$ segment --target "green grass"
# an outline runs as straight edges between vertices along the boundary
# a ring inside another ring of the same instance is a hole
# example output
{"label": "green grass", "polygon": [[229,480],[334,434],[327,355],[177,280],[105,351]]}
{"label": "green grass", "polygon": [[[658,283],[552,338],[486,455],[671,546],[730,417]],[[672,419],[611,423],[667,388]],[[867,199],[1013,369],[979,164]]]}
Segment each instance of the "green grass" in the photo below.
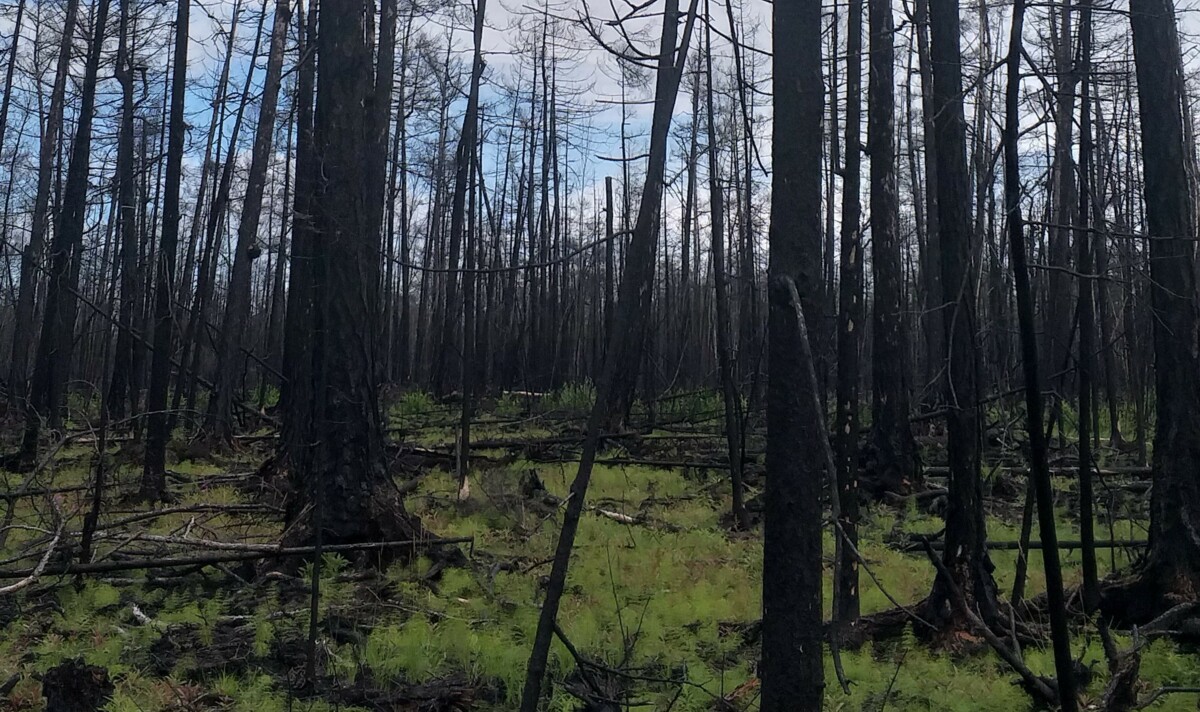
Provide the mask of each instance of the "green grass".
{"label": "green grass", "polygon": [[[754,622],[761,617],[761,540],[758,535],[730,534],[720,523],[731,503],[721,473],[700,474],[646,467],[596,466],[588,495],[590,506],[646,518],[645,524],[627,525],[588,510],[579,530],[559,620],[568,638],[583,654],[612,666],[633,665],[653,678],[687,679],[687,686],[642,683],[631,693],[649,709],[699,712],[742,687],[741,709],[755,710],[755,651],[719,625]],[[332,555],[323,560],[319,617],[326,626],[321,643],[325,666],[346,686],[369,679],[388,684],[423,683],[454,677],[494,691],[498,701],[477,710],[512,710],[518,699],[543,593],[540,586],[557,539],[561,511],[533,506],[521,494],[521,479],[534,471],[550,492],[565,497],[576,465],[523,462],[473,473],[472,502],[456,503],[457,482],[446,472],[429,472],[407,504],[438,535],[475,537],[476,560],[471,568],[445,570],[434,583],[425,579],[432,562],[421,559],[386,570],[386,587],[345,580],[349,561]],[[37,673],[74,656],[109,669],[118,684],[111,712],[187,709],[180,700],[195,700],[193,708],[263,712],[335,709],[322,701],[293,702],[274,666],[281,647],[301,645],[307,627],[307,591],[312,567],[304,567],[294,583],[242,584],[210,569],[206,580],[179,587],[87,580],[79,589],[66,582],[33,614],[20,616],[0,632],[0,669]],[[842,664],[852,684],[849,696],[842,693],[827,659],[827,710],[890,710],[1027,710],[1031,705],[1011,672],[987,649],[971,655],[939,652],[909,637],[843,653]],[[927,595],[934,571],[922,554],[903,553],[885,543],[896,534],[938,531],[941,521],[912,508],[868,508],[860,530],[861,552],[892,596],[907,604]],[[222,624],[247,618],[246,663],[199,676],[194,652],[180,657],[166,679],[151,673],[153,646],[166,628],[185,626],[203,643],[213,641]],[[1161,685],[1196,685],[1200,669],[1195,657],[1162,640],[1146,648],[1142,671],[1145,693]],[[202,522],[204,537],[278,539],[279,525],[268,518],[224,515]],[[557,640],[552,648],[549,709],[565,711],[579,708],[562,683],[575,668],[572,658]],[[391,411],[414,429],[443,418],[428,395],[408,394]],[[499,406],[476,431],[478,437],[540,438],[538,426],[509,427]],[[232,486],[182,489],[181,503],[253,501]],[[1103,690],[1105,671],[1099,644],[1085,634],[1076,636],[1075,649],[1097,672],[1088,700]],[[989,537],[1016,540],[1020,526],[1009,506],[988,516]],[[53,477],[56,484],[86,480],[90,451],[81,447]],[[27,675],[7,702],[12,710],[40,710],[37,682]],[[889,609],[893,604],[864,572],[860,590],[863,613]],[[1011,590],[1016,552],[992,552],[1000,591]],[[186,462],[172,468],[202,481],[206,475],[253,468]],[[592,396],[582,387],[538,407],[579,408]],[[1044,648],[1022,651],[1035,672],[1053,674],[1052,655]],[[162,535],[189,525],[190,514],[161,517],[148,530]],[[1153,710],[1195,710],[1195,696],[1166,696]],[[1040,553],[1031,554],[1028,589],[1032,596],[1044,588]],[[1078,520],[1060,506],[1057,525],[1062,539],[1078,538]],[[1113,524],[1116,538],[1143,537],[1138,520],[1120,519]],[[690,413],[712,406],[705,394],[679,399],[679,413]],[[1078,582],[1079,552],[1064,552],[1068,583]],[[358,642],[335,639],[329,627],[349,620]],[[1112,562],[1107,551],[1099,553],[1102,573],[1129,563],[1121,551]],[[18,522],[37,523],[40,512],[28,502],[18,511]],[[445,445],[441,426],[420,430],[421,438]],[[134,603],[154,619],[152,626],[134,620]],[[14,530],[10,548],[36,536]],[[1096,534],[1108,537],[1108,523],[1099,512]],[[133,482],[133,468],[117,471],[118,482]],[[828,612],[831,595],[828,571],[824,601]],[[834,544],[827,535],[824,549],[830,559]],[[1061,498],[1071,487],[1057,482]]]}

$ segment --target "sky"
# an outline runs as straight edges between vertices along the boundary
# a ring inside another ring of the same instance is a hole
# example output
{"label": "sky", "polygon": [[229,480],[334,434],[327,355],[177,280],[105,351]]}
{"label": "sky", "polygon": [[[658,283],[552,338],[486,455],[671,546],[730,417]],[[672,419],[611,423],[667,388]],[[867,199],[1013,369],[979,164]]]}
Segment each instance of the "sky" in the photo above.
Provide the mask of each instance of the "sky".
{"label": "sky", "polygon": [[[619,174],[619,165],[604,158],[619,155],[620,87],[615,59],[577,26],[562,39],[562,99],[588,107],[591,115],[573,128],[571,151],[573,182],[579,194],[590,195],[606,173]],[[188,114],[193,130],[188,162],[198,166],[214,81],[220,65],[235,0],[195,0],[191,11]],[[541,5],[532,0],[489,0],[483,44],[487,66],[482,93],[486,104],[504,85],[529,84],[527,61],[520,56],[521,25],[540,24]],[[768,170],[770,161],[769,61],[771,4],[765,0],[735,0],[735,10],[751,30],[741,40],[755,49],[745,54],[758,58],[755,124],[758,150]],[[604,22],[634,7],[628,0],[553,0],[548,12],[568,22],[590,14],[608,43],[619,43],[619,34]],[[471,4],[458,0],[433,0],[456,3],[417,24],[428,33],[453,35],[456,59],[469,63]],[[248,65],[247,55],[263,0],[242,0],[245,8],[238,34],[241,53],[231,70],[231,87],[241,87]],[[1177,3],[1185,56],[1191,70],[1200,65],[1196,39],[1200,34],[1200,0],[1181,0]],[[909,0],[894,0],[898,30],[896,34],[897,101],[904,99],[903,85],[915,81],[906,74],[911,27],[905,20]],[[643,88],[630,89],[635,102],[627,110],[628,133],[643,142],[649,124],[651,81]],[[651,15],[627,24],[642,51],[656,52],[660,17]],[[1008,5],[992,1],[993,56],[1000,57],[1007,41]],[[1123,44],[1105,40],[1117,31],[1100,26],[1097,32],[1097,64],[1123,59]],[[1041,149],[1053,129],[1028,134],[1025,145],[1030,178],[1038,175]],[[1036,5],[1027,19],[1026,44],[1037,58],[1036,39],[1047,31],[1045,7]],[[979,48],[972,0],[962,0],[964,21],[963,50],[970,55]],[[675,126],[686,125],[692,103],[684,90],[675,105]],[[714,30],[720,36],[729,32],[722,5],[714,5]],[[717,37],[718,66],[729,72],[730,48]],[[1025,79],[1025,94],[1035,98],[1042,89],[1039,79],[1031,75]],[[12,33],[12,12],[0,11],[0,37]],[[1022,113],[1023,127],[1030,130],[1039,119],[1033,106]],[[689,54],[694,62],[703,34],[703,26],[698,24]],[[1123,17],[1100,11],[1097,22],[1124,23]],[[1100,7],[1126,8],[1126,0],[1102,1]],[[173,7],[164,2],[159,12],[168,20],[173,14]],[[24,35],[28,44],[36,30],[27,21]],[[247,136],[257,114],[252,107],[247,116]],[[677,197],[668,195],[668,210],[677,209]],[[968,95],[968,121],[973,110],[974,95]],[[836,8],[826,0],[826,19]],[[999,139],[998,127],[993,127],[993,146]],[[166,57],[152,57],[149,61],[164,64]],[[259,63],[256,91],[265,59]],[[451,112],[461,113],[462,100]],[[843,16],[846,9],[843,3],[836,10]],[[658,12],[660,1],[647,12]],[[82,0],[84,9],[91,6],[90,0]]]}

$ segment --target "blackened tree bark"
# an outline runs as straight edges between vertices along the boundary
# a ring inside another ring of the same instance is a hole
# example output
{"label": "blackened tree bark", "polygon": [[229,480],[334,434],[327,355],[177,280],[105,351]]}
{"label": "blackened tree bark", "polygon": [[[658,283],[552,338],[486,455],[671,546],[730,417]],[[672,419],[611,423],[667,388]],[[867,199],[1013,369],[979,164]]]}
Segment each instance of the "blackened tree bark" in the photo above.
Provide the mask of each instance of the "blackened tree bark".
{"label": "blackened tree bark", "polygon": [[[267,358],[271,368],[282,375],[284,315],[286,308],[286,278],[289,262],[288,235],[291,230],[291,223],[285,217],[280,222],[276,249],[277,253],[272,280],[270,310],[267,326]],[[286,152],[284,166],[282,206],[292,205],[292,173],[294,150],[293,140],[295,123],[294,114],[288,118],[285,145]],[[266,388],[267,382],[265,377],[261,388]],[[279,387],[284,385],[280,376]]]}
{"label": "blackened tree bark", "polygon": [[1021,189],[1018,147],[1019,124],[1018,103],[1021,80],[1020,69],[1025,0],[1015,0],[1008,55],[1006,61],[1008,73],[1003,137],[1005,170],[1005,202],[1010,253],[1012,257],[1022,351],[1032,485],[1031,494],[1036,493],[1049,607],[1059,695],[1062,709],[1071,712],[1077,708],[1075,680],[1057,539],[1040,381],[1038,348],[1032,289],[1028,271],[1023,218],[1020,205]]}
{"label": "blackened tree bark", "polygon": [[933,125],[936,111],[933,95],[933,72],[930,54],[929,9],[930,0],[914,0],[914,26],[917,42],[918,66],[921,79],[921,96],[925,177],[924,213],[925,219],[925,241],[920,257],[924,314],[923,319],[923,331],[926,355],[922,401],[922,405],[928,408],[940,402],[944,388],[945,345],[943,315],[943,307],[948,300],[942,286],[940,236],[938,209],[936,132]]}
{"label": "blackened tree bark", "polygon": [[[653,270],[656,256],[660,222],[670,115],[653,122],[651,138],[652,142],[643,191],[629,242],[624,255],[625,268],[621,281],[619,302],[636,299],[638,314],[647,315],[651,312]],[[614,353],[610,359],[623,360],[613,370],[613,406],[605,414],[606,431],[618,430],[632,407],[638,376],[642,368],[648,319],[638,318],[634,323],[638,332],[628,335],[632,340],[628,348]],[[683,41],[677,56],[674,43],[679,31],[671,29],[671,45],[667,45],[665,35],[658,73],[655,97],[655,114],[668,104],[673,108],[677,94],[696,4],[693,0]],[[625,281],[647,284],[646,288],[626,293]],[[646,253],[639,253],[634,244],[644,245]],[[617,304],[618,315],[627,307]],[[678,16],[678,9],[670,11],[669,16]],[[671,0],[671,6],[677,8],[678,0]],[[672,68],[672,61],[679,65],[678,70]],[[663,132],[661,138],[655,135],[655,131]],[[614,330],[621,331],[622,327],[618,324]]]}
{"label": "blackened tree bark", "polygon": [[[456,158],[456,173],[451,219],[452,269],[456,264],[453,256],[456,243],[464,240],[465,270],[462,275],[462,324],[459,368],[462,393],[456,471],[459,484],[458,498],[464,501],[469,495],[468,471],[470,442],[470,420],[472,412],[472,361],[474,357],[474,303],[476,276],[474,272],[474,212],[467,209],[466,200],[468,191],[474,196],[472,181],[477,163],[479,111],[479,91],[484,65],[482,43],[487,0],[476,0],[473,34],[473,57],[467,107]],[[449,355],[445,350],[445,342],[454,343],[452,336],[458,329],[457,291],[452,288],[458,275],[448,275],[447,300],[447,330],[444,334],[443,358],[439,360],[439,373],[444,373]]]}
{"label": "blackened tree bark", "polygon": [[[455,157],[455,178],[451,202],[449,269],[445,281],[445,300],[439,357],[435,360],[434,379],[435,393],[445,394],[449,385],[450,364],[454,362],[453,354],[460,352],[457,336],[459,332],[459,316],[462,308],[458,269],[466,223],[466,203],[470,170],[475,150],[479,108],[479,89],[483,68],[481,46],[486,0],[479,0],[474,19],[474,50],[467,104]],[[544,166],[544,171],[549,171],[548,162]]]}
{"label": "blackened tree bark", "polygon": [[[19,0],[13,26],[11,41],[8,49],[9,59],[5,70],[4,95],[0,103],[0,150],[3,149],[11,103],[14,74],[17,62],[26,4],[26,0]],[[7,227],[2,228],[7,231]]]}
{"label": "blackened tree bark", "polygon": [[1080,138],[1078,170],[1078,227],[1075,231],[1077,254],[1077,271],[1081,275],[1078,286],[1078,410],[1079,506],[1084,608],[1087,613],[1094,611],[1099,601],[1099,586],[1094,533],[1094,497],[1092,452],[1093,418],[1096,406],[1093,388],[1093,355],[1096,347],[1094,298],[1096,283],[1090,276],[1094,265],[1089,202],[1092,198],[1090,185],[1093,157],[1093,149],[1090,89],[1092,26],[1091,0],[1081,0],[1078,4],[1080,12],[1078,70],[1081,76],[1080,117]]}
{"label": "blackened tree bark", "polygon": [[872,372],[872,440],[875,452],[875,470],[870,478],[874,493],[908,491],[917,478],[917,453],[909,422],[910,415],[907,370],[901,239],[897,226],[899,206],[897,191],[894,107],[894,24],[891,4],[885,0],[871,0],[870,5],[870,62],[868,127],[871,174],[871,202],[872,270],[874,278]]}
{"label": "blackened tree bark", "polygon": [[320,7],[320,31],[317,39],[318,77],[313,129],[312,160],[304,168],[311,170],[313,234],[306,236],[306,271],[309,309],[288,310],[289,329],[305,337],[304,361],[285,374],[290,382],[307,377],[311,389],[290,391],[285,416],[285,434],[293,492],[288,508],[288,544],[316,540],[331,543],[411,539],[425,536],[419,524],[405,512],[402,499],[387,473],[378,396],[377,345],[372,319],[379,303],[379,225],[368,225],[368,152],[376,148],[368,135],[368,109],[373,89],[373,53],[367,43],[369,17],[368,0],[325,0]]}
{"label": "blackened tree bark", "polygon": [[[416,6],[410,8],[406,23],[401,55],[400,76],[400,89],[398,94],[397,123],[397,143],[399,152],[396,170],[398,181],[397,192],[398,196],[397,217],[399,223],[401,268],[399,294],[400,306],[397,328],[399,335],[397,347],[400,353],[398,361],[399,380],[406,383],[411,375],[412,330],[411,323],[411,280],[412,270],[410,266],[411,253],[410,222],[408,192],[408,114],[412,109],[406,98],[408,91],[406,82],[410,61],[410,50]],[[515,246],[520,243],[519,234],[513,241]]]}
{"label": "blackened tree bark", "polygon": [[167,498],[165,471],[166,447],[169,435],[167,404],[171,362],[174,340],[173,293],[180,215],[180,189],[184,144],[187,130],[184,111],[187,78],[188,32],[191,0],[179,0],[175,20],[176,34],[173,53],[171,93],[168,126],[169,131],[163,204],[162,230],[155,274],[154,328],[153,353],[147,399],[147,428],[144,465],[140,491],[141,498],[151,501],[160,501]]}
{"label": "blackened tree bark", "polygon": [[135,104],[131,52],[129,45],[130,0],[121,0],[119,34],[115,73],[121,87],[122,105],[118,141],[117,169],[118,197],[118,219],[120,242],[120,299],[119,322],[112,374],[105,403],[110,417],[115,420],[123,418],[127,412],[136,412],[141,390],[140,372],[136,367],[135,350],[137,343],[133,329],[135,308],[139,306],[142,299],[139,276],[139,239],[137,227],[136,183],[134,145],[134,116]]}
{"label": "blackened tree bark", "polygon": [[942,285],[947,303],[943,311],[945,340],[948,350],[945,369],[949,478],[944,555],[945,566],[955,580],[951,583],[938,576],[930,601],[935,622],[958,628],[968,625],[956,607],[949,604],[949,585],[954,582],[987,622],[996,616],[995,584],[986,547],[980,468],[981,435],[978,388],[979,374],[974,276],[971,267],[971,227],[969,181],[965,150],[965,124],[962,95],[959,0],[930,0],[931,60],[933,71],[934,133],[936,145],[937,199]]}
{"label": "blackened tree bark", "polygon": [[232,437],[232,408],[234,391],[242,370],[235,366],[250,310],[252,263],[260,249],[257,242],[266,174],[273,146],[277,105],[290,12],[290,0],[277,0],[275,7],[266,73],[244,199],[240,215],[225,312],[217,348],[217,360],[212,379],[214,387],[209,400],[205,429],[210,435],[226,440]]}
{"label": "blackened tree bark", "polygon": [[660,215],[667,148],[672,117],[696,15],[698,0],[692,0],[687,13],[685,26],[677,48],[679,13],[678,0],[665,0],[660,43],[647,172],[633,234],[628,245],[620,283],[616,317],[597,386],[597,396],[589,417],[579,468],[572,484],[529,661],[522,695],[521,712],[536,712],[541,698],[542,685],[560,603],[564,592],[571,553],[602,434],[614,419],[619,421],[627,411],[636,381],[636,368],[641,359],[640,347],[649,311],[649,302],[654,274],[658,219]]}
{"label": "blackened tree bark", "polygon": [[[825,91],[821,71],[821,3],[816,0],[777,0],[773,6],[774,100],[774,132],[769,271],[769,322],[767,421],[767,481],[764,535],[762,654],[762,711],[821,710],[824,689],[822,623],[821,490],[827,467],[827,434],[823,419],[813,418],[808,405],[818,398],[811,379],[804,378],[803,342],[807,337],[802,328],[810,314],[820,316],[820,297],[822,116]],[[795,304],[797,287],[802,305]]]}
{"label": "blackened tree bark", "polygon": [[379,36],[374,84],[368,120],[369,141],[372,145],[368,167],[368,184],[370,191],[368,206],[368,225],[382,227],[389,184],[387,177],[387,160],[392,108],[391,100],[395,73],[395,52],[397,21],[397,0],[382,0],[380,7]]}
{"label": "blackened tree bark", "polygon": [[[375,318],[382,318],[379,333],[381,356],[378,361],[381,382],[389,382],[392,374],[392,305],[394,301],[394,281],[392,277],[395,266],[394,232],[395,174],[397,169],[399,148],[398,142],[391,143],[392,167],[390,175],[388,169],[389,139],[392,114],[392,92],[395,79],[395,57],[398,7],[396,0],[384,0],[380,5],[378,45],[376,49],[376,69],[368,122],[369,140],[374,146],[369,153],[368,178],[369,193],[367,225],[379,225],[380,249],[386,266],[383,277],[380,311]],[[403,112],[403,98],[397,113]],[[405,92],[401,78],[401,95]],[[404,117],[398,115],[397,121],[402,122]]]}
{"label": "blackened tree bark", "polygon": [[68,0],[65,9],[54,82],[39,147],[38,176],[30,228],[30,238],[22,254],[21,270],[15,314],[11,359],[8,374],[9,393],[13,403],[22,409],[26,406],[29,357],[34,345],[35,298],[38,287],[38,278],[50,221],[50,199],[55,176],[55,163],[59,134],[62,127],[66,84],[72,61],[73,38],[78,14],[79,0]]}
{"label": "blackened tree bark", "polygon": [[[863,1],[851,0],[848,5],[847,22],[846,120],[845,129],[846,162],[843,171],[840,242],[840,279],[838,300],[836,402],[834,428],[836,447],[835,462],[841,518],[841,531],[853,547],[857,545],[859,466],[859,420],[862,336],[864,332],[862,235],[861,230],[861,157],[862,29]],[[859,614],[858,569],[849,547],[843,547],[834,594],[837,601],[836,620],[844,623],[857,619]]]}
{"label": "blackened tree bark", "polygon": [[[284,376],[279,402],[285,413],[290,410],[292,400],[306,404],[311,390],[307,368],[309,362],[307,341],[312,305],[310,245],[313,239],[312,203],[315,184],[313,130],[313,103],[316,75],[316,21],[319,0],[310,0],[308,11],[297,10],[300,64],[297,71],[296,98],[296,116],[295,181],[293,206],[292,257],[288,283],[282,371]],[[282,443],[289,448],[291,443],[302,443],[302,434],[307,426],[305,417],[284,418]],[[286,448],[282,454],[286,461],[297,453]],[[294,437],[288,430],[293,427],[301,428]]]}
{"label": "blackened tree bark", "polygon": [[[721,184],[719,150],[716,129],[713,89],[712,42],[710,23],[706,23],[705,31],[706,105],[706,124],[711,220],[711,254],[715,294],[715,321],[714,325],[719,375],[722,391],[727,455],[731,471],[732,513],[736,526],[749,530],[750,522],[744,502],[743,467],[742,460],[741,399],[734,376],[730,326],[730,309],[725,251],[724,195]],[[705,0],[705,18],[710,18],[709,1]]]}
{"label": "blackened tree bark", "polygon": [[1134,620],[1150,617],[1166,603],[1195,599],[1200,591],[1200,538],[1195,525],[1200,519],[1200,394],[1194,374],[1198,373],[1196,283],[1192,217],[1193,204],[1188,179],[1189,147],[1185,141],[1182,107],[1186,94],[1173,3],[1168,0],[1135,0],[1130,7],[1142,137],[1143,186],[1150,241],[1151,298],[1156,392],[1153,455],[1154,482],[1151,499],[1150,545],[1141,576],[1142,594],[1130,598],[1122,616]]}
{"label": "blackened tree bark", "polygon": [[60,215],[52,247],[48,286],[40,340],[37,349],[21,453],[23,460],[30,461],[36,454],[38,439],[43,420],[52,428],[60,427],[74,344],[78,283],[86,212],[91,156],[91,147],[97,80],[111,0],[96,0],[91,44],[88,50],[80,96],[79,116],[64,188]]}
{"label": "blackened tree bark", "polygon": [[[1052,199],[1053,221],[1057,224],[1049,230],[1046,260],[1052,265],[1061,269],[1050,270],[1046,276],[1046,312],[1044,330],[1043,370],[1047,377],[1062,372],[1059,376],[1050,379],[1064,393],[1071,380],[1065,371],[1070,365],[1073,322],[1072,278],[1068,271],[1071,263],[1070,250],[1070,227],[1077,217],[1075,166],[1073,151],[1077,73],[1074,67],[1072,2],[1063,0],[1051,8],[1051,31],[1054,44],[1054,64],[1058,86],[1055,94]],[[1056,397],[1052,402],[1051,420],[1062,422],[1061,398]]]}

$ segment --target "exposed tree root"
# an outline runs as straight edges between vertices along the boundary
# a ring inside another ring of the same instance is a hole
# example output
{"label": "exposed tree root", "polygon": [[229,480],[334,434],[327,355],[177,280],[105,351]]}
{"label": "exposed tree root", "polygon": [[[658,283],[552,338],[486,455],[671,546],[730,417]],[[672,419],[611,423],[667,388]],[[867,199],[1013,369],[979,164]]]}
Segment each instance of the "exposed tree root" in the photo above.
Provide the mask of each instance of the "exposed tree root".
{"label": "exposed tree root", "polygon": [[1200,611],[1188,605],[1200,600],[1200,593],[1195,582],[1179,576],[1173,576],[1144,565],[1130,575],[1118,578],[1110,578],[1101,584],[1100,613],[1117,627],[1143,626],[1152,622],[1163,624],[1162,617],[1170,615],[1163,629],[1173,628],[1186,619],[1197,617]]}

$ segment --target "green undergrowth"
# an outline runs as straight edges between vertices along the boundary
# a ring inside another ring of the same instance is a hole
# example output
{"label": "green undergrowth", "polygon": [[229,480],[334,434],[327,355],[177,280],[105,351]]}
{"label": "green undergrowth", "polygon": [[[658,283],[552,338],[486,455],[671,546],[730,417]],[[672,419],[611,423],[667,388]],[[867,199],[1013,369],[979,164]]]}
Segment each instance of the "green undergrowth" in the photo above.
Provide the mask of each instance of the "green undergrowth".
{"label": "green undergrowth", "polygon": [[[630,687],[631,697],[644,703],[631,709],[700,712],[725,697],[739,710],[757,709],[756,648],[740,632],[761,616],[761,537],[727,530],[728,488],[721,472],[602,465],[595,467],[559,618],[566,636],[582,654],[611,668],[625,668],[645,679]],[[429,576],[433,562],[424,558],[387,568],[384,582],[347,581],[348,560],[328,554],[322,562],[321,664],[342,685],[399,686],[455,680],[479,688],[474,710],[515,710],[561,519],[561,507],[525,493],[534,476],[556,498],[566,497],[576,466],[520,461],[472,473],[471,501],[456,502],[457,482],[448,472],[428,472],[407,504],[429,529],[443,536],[473,536],[472,565]],[[65,581],[46,599],[15,598],[17,608],[0,633],[0,669],[24,672],[4,709],[41,710],[35,674],[75,656],[108,669],[118,683],[110,712],[199,709],[257,712],[355,710],[326,700],[292,700],[286,682],[304,645],[311,566],[296,573],[290,594],[273,583],[251,585],[212,568],[188,586],[163,587],[132,579]],[[1015,677],[981,641],[970,640],[959,653],[936,651],[908,636],[841,654],[851,693],[843,695],[827,655],[826,710],[1001,711],[1030,710],[1029,696],[1014,682]],[[890,542],[941,529],[941,520],[914,507],[869,508],[860,531],[860,551],[890,596],[906,604],[921,600],[933,585],[933,569],[922,552],[904,553]],[[1200,673],[1195,656],[1161,640],[1145,648],[1142,669],[1145,692],[1163,685],[1195,685]],[[225,514],[203,519],[193,535],[244,541],[277,541],[280,529],[275,517]],[[181,489],[180,503],[251,503],[253,499],[227,483],[203,487],[204,478],[235,470],[200,461],[177,463],[171,469],[197,482]],[[549,709],[561,712],[580,708],[567,689],[576,670],[573,658],[557,639],[552,649]],[[1081,631],[1075,641],[1076,654],[1096,672],[1087,700],[1098,698],[1106,676],[1100,644]],[[1019,538],[1019,507],[992,510],[987,523],[992,540]],[[237,661],[203,660],[203,649],[221,643],[236,624],[244,633]],[[865,571],[859,584],[864,614],[890,609],[893,603]],[[1000,591],[1011,591],[1016,553],[992,552]],[[162,656],[159,639],[186,629],[190,648],[174,658]],[[1022,652],[1035,673],[1053,674],[1051,651],[1031,646]],[[146,529],[165,535],[188,527],[192,514],[162,517]],[[1142,538],[1144,521],[1116,518],[1111,527],[1116,538]],[[1061,502],[1057,512],[1060,538],[1078,539],[1078,522]],[[1152,710],[1195,710],[1195,696],[1165,696]],[[79,462],[63,466],[54,483],[87,477],[86,451]],[[1032,553],[1028,593],[1035,596],[1044,586],[1039,552]],[[1099,553],[1102,572],[1130,563],[1126,551]],[[1069,583],[1077,581],[1078,552],[1064,553]],[[414,423],[429,403],[416,396],[408,406]],[[1100,512],[1097,535],[1109,537],[1109,523]],[[118,481],[128,484],[137,473],[119,470]],[[827,614],[832,594],[827,570],[825,597]],[[832,562],[833,541],[825,538],[826,560]],[[498,423],[490,433],[510,433]],[[153,619],[139,621],[134,608]]]}
{"label": "green undergrowth", "polygon": [[[560,618],[568,638],[580,651],[613,667],[621,663],[657,670],[660,677],[683,673],[696,687],[686,687],[672,709],[710,709],[714,695],[725,697],[753,678],[753,652],[739,647],[737,636],[721,635],[722,624],[750,623],[760,616],[761,542],[756,538],[728,534],[717,524],[728,503],[724,495],[698,496],[694,493],[714,490],[711,481],[688,480],[677,472],[639,467],[596,467],[589,491],[589,501],[623,514],[648,514],[647,525],[624,525],[591,511],[581,523]],[[386,634],[403,654],[411,667],[429,678],[453,670],[497,678],[514,694],[521,679],[540,601],[537,577],[523,572],[478,576],[456,571],[438,593],[425,592],[422,606],[436,615],[413,618]],[[829,668],[828,710],[877,710],[890,686],[889,710],[1027,710],[1030,697],[1013,683],[1014,675],[988,651],[964,657],[934,652],[910,638],[843,654],[843,665],[852,683],[850,696],[841,693]],[[457,485],[449,475],[437,474],[426,481],[417,509],[430,525],[449,536],[476,536],[476,546],[500,557],[511,556],[536,563],[551,555],[558,527],[538,525],[538,514],[509,506],[503,495],[514,490],[521,475],[533,470],[554,494],[565,496],[574,467],[523,464],[479,476],[475,505],[449,504]],[[933,569],[921,554],[902,553],[883,542],[896,531],[935,531],[941,521],[909,510],[898,522],[893,510],[873,510],[863,523],[861,552],[891,595],[904,603],[921,599],[933,584]],[[1179,684],[1197,677],[1195,661],[1162,642],[1148,648],[1143,672],[1148,684]],[[892,608],[889,598],[864,575],[861,592],[864,614]],[[1000,590],[1011,589],[1016,552],[993,552]],[[1100,644],[1089,641],[1081,656],[1096,669],[1095,695],[1102,689],[1104,676]],[[1019,523],[990,518],[989,533],[996,539],[1017,539]],[[1053,674],[1050,650],[1029,649],[1024,652],[1036,672]],[[1031,557],[1028,590],[1033,596],[1044,588],[1040,554]],[[574,665],[565,649],[556,644],[552,667],[560,677]],[[665,709],[674,689],[638,696]],[[1077,525],[1060,512],[1060,535],[1077,537]],[[559,689],[553,709],[575,709],[572,699]],[[1135,524],[1127,521],[1117,538],[1138,536]],[[1160,709],[1184,709],[1182,699],[1166,699]],[[654,527],[653,521],[671,522],[679,531]],[[739,699],[753,709],[753,688]],[[1066,553],[1066,563],[1078,565],[1077,553]],[[831,592],[827,575],[825,596],[827,615]],[[833,542],[826,537],[827,558],[833,554]],[[513,697],[495,709],[512,709]],[[1121,553],[1118,567],[1129,562]],[[547,565],[532,572],[548,573]]]}

